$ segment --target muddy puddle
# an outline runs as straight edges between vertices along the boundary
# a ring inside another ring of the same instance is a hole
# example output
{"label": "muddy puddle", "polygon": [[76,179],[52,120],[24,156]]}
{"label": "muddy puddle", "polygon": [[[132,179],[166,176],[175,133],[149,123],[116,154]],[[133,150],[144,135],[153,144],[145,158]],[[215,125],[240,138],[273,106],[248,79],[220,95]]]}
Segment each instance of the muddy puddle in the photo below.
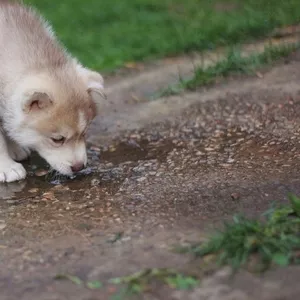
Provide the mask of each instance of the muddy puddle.
{"label": "muddy puddle", "polygon": [[47,196],[47,191],[65,191],[78,192],[91,189],[96,186],[104,189],[110,193],[114,193],[126,177],[132,173],[132,169],[139,161],[156,160],[161,161],[165,160],[168,154],[174,147],[171,141],[167,141],[161,145],[157,146],[155,142],[150,142],[146,140],[136,141],[133,138],[108,147],[98,148],[92,146],[88,148],[88,167],[72,177],[62,176],[55,172],[48,172],[49,167],[46,162],[35,153],[30,157],[28,161],[23,162],[28,174],[27,178],[23,181],[0,185],[0,199],[14,205],[22,202],[30,198]]}
{"label": "muddy puddle", "polygon": [[169,153],[169,152],[173,150],[176,146],[171,140],[167,140],[163,141],[163,143],[156,141],[155,140],[150,142],[146,140],[137,141],[133,139],[126,140],[128,141],[123,141],[114,146],[114,145],[110,146],[107,151],[102,151],[101,157],[104,161],[108,161],[114,164],[119,164],[127,161],[136,162],[140,160],[149,160],[156,159],[159,161],[164,161]]}
{"label": "muddy puddle", "polygon": [[[265,147],[263,140],[262,140],[236,128],[232,128],[222,132],[218,131],[215,135],[208,137],[203,133],[201,138],[190,130],[185,130],[175,139],[168,138],[164,139],[156,138],[152,137],[150,141],[146,139],[134,138],[125,139],[118,143],[114,143],[106,147],[102,147],[89,146],[88,151],[88,167],[71,178],[70,177],[62,176],[54,172],[48,173],[48,167],[45,161],[36,154],[33,154],[28,161],[24,162],[28,175],[24,181],[0,185],[0,199],[4,200],[8,203],[17,204],[36,197],[47,198],[47,194],[50,190],[60,194],[65,193],[84,192],[96,187],[106,193],[113,194],[117,192],[124,180],[131,178],[137,178],[146,174],[139,172],[145,167],[137,167],[148,161],[156,162],[156,164],[164,164],[173,159],[180,160],[177,164],[189,165],[189,156],[191,151],[194,152],[192,162],[197,162],[190,165],[189,170],[200,167],[203,171],[210,168],[214,165],[218,165],[227,168],[234,162],[241,158],[252,157],[255,153],[266,158],[272,148],[278,148],[278,145],[274,145],[263,151]],[[179,152],[183,156],[181,160]],[[279,150],[272,149],[277,153]],[[192,140],[192,143],[185,143]],[[182,168],[179,172],[183,172]]]}

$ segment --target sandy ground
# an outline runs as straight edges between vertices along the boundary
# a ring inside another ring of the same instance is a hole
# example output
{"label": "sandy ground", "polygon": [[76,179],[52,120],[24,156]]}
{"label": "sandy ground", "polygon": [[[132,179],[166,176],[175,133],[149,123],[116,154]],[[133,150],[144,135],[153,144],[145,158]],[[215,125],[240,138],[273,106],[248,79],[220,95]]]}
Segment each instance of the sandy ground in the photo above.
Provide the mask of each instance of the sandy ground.
{"label": "sandy ground", "polygon": [[[238,211],[255,217],[275,201],[286,202],[286,196],[289,191],[300,194],[300,118],[300,53],[294,53],[290,58],[261,72],[264,76],[254,77],[234,77],[213,87],[168,98],[149,101],[149,95],[161,87],[162,78],[174,75],[175,65],[184,64],[185,60],[168,62],[173,67],[173,74],[168,67],[156,73],[154,68],[120,78],[109,79],[109,95],[112,103],[94,123],[90,131],[89,142],[90,169],[73,180],[61,181],[34,175],[40,173],[41,166],[34,157],[29,167],[32,174],[26,182],[0,186],[0,299],[57,300],[71,299],[82,300],[109,299],[113,291],[110,284],[99,290],[90,290],[67,281],[57,281],[52,278],[59,273],[76,275],[85,280],[100,280],[104,282],[110,278],[129,274],[147,267],[166,267],[189,268],[191,258],[169,251],[172,246],[201,240],[208,231]],[[300,272],[299,267],[271,270],[262,276],[242,272],[232,278],[226,268],[204,278],[199,288],[188,292],[160,289],[141,297],[145,299],[196,299],[206,300],[281,299],[298,299],[299,291],[298,279]],[[122,237],[114,242],[117,233]]]}

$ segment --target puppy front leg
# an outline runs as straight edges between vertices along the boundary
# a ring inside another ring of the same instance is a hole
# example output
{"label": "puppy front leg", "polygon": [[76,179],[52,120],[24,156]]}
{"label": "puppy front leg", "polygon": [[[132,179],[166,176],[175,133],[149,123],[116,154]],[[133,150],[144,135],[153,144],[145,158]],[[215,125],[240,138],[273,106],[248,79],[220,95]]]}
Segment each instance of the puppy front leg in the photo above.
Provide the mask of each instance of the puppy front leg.
{"label": "puppy front leg", "polygon": [[22,165],[22,164],[15,162],[10,156],[8,152],[8,150],[5,138],[3,134],[0,129],[0,182],[11,182],[20,180],[25,178],[26,176],[26,171]]}
{"label": "puppy front leg", "polygon": [[9,155],[12,159],[18,162],[20,162],[27,159],[30,155],[31,151],[27,148],[22,147],[15,142],[8,138],[6,139],[6,143]]}

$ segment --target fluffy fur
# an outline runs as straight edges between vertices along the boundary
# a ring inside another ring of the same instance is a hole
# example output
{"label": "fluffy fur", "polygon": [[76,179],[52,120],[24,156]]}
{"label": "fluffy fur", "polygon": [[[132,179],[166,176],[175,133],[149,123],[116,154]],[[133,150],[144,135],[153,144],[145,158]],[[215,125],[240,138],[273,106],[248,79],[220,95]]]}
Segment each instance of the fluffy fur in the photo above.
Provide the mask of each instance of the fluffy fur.
{"label": "fluffy fur", "polygon": [[20,180],[26,177],[26,172],[22,164],[16,162],[27,158],[31,150],[35,150],[56,170],[65,175],[69,175],[83,168],[87,161],[85,141],[84,136],[88,126],[99,110],[104,99],[103,86],[103,79],[100,74],[83,67],[78,61],[69,54],[57,40],[49,24],[44,21],[36,11],[19,3],[5,0],[0,0],[0,66],[0,116],[1,120],[0,143],[0,182],[10,182]]}

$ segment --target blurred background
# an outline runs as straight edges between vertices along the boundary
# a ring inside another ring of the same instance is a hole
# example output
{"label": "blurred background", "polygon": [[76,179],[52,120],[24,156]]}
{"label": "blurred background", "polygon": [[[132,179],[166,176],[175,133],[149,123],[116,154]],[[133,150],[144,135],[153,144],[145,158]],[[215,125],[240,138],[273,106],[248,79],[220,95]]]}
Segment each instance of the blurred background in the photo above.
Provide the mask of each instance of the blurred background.
{"label": "blurred background", "polygon": [[66,0],[56,3],[44,0],[26,0],[25,2],[34,5],[52,24],[59,37],[65,44],[70,51],[88,66],[103,71],[109,71],[132,62],[141,61],[207,49],[213,49],[218,46],[236,44],[268,35],[275,27],[296,23],[300,21],[300,5],[299,0],[230,0],[115,0]]}

